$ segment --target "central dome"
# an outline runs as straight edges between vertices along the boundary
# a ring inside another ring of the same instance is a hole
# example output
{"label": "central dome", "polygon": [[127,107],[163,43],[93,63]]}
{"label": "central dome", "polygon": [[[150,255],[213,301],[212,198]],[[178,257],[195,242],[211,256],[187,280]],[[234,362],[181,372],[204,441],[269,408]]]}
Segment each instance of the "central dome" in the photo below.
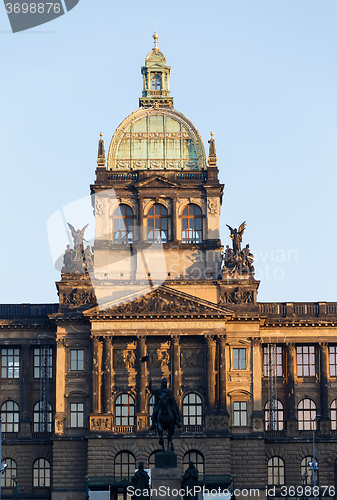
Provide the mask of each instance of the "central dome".
{"label": "central dome", "polygon": [[159,170],[163,169],[170,170],[203,170],[207,168],[204,147],[199,133],[192,123],[182,114],[171,108],[163,108],[141,107],[126,118],[117,129],[110,143],[107,166],[108,170]]}

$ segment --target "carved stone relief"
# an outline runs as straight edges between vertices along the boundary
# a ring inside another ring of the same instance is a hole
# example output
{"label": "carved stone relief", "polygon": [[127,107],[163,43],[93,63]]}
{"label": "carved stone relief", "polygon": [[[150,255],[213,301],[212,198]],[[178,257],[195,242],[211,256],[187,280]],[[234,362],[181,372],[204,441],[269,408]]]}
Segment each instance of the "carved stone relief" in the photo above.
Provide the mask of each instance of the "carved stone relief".
{"label": "carved stone relief", "polygon": [[202,349],[189,349],[183,348],[185,349],[181,349],[181,368],[204,368],[204,350]]}

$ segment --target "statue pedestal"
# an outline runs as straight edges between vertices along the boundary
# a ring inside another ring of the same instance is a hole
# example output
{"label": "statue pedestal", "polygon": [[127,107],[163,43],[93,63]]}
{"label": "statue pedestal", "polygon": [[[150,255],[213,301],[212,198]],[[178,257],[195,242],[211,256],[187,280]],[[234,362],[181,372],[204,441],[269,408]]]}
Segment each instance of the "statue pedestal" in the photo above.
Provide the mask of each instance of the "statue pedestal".
{"label": "statue pedestal", "polygon": [[180,498],[176,491],[172,495],[172,490],[180,490],[181,488],[181,470],[177,466],[177,455],[173,452],[157,452],[155,458],[155,467],[151,472],[151,489],[152,491],[151,500],[176,500]]}

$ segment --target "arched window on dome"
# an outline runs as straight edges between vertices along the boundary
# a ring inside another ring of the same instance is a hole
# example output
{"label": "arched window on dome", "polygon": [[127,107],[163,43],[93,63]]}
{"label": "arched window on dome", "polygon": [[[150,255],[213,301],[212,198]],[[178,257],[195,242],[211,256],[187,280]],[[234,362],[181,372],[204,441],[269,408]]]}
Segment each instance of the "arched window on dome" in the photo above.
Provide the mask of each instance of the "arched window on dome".
{"label": "arched window on dome", "polygon": [[133,210],[127,205],[124,204],[120,205],[114,210],[112,218],[113,220],[113,244],[131,244],[133,241]]}
{"label": "arched window on dome", "polygon": [[162,80],[161,75],[157,74],[155,74],[152,78],[152,90],[161,90],[162,86]]}
{"label": "arched window on dome", "polygon": [[169,239],[169,230],[168,226],[169,220],[167,209],[163,205],[159,204],[154,204],[149,210],[147,215],[148,237],[148,243],[167,243]]}
{"label": "arched window on dome", "polygon": [[202,243],[202,212],[199,206],[195,204],[188,204],[184,209],[182,215],[182,243]]}

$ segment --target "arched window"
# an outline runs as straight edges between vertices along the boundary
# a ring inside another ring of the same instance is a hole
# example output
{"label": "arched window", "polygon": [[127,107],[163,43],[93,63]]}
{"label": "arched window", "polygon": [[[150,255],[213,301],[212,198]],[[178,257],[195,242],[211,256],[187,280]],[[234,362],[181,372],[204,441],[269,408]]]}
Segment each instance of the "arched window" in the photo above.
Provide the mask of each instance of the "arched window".
{"label": "arched window", "polygon": [[153,452],[152,452],[150,456],[149,457],[148,464],[148,468],[152,469],[153,468],[155,467],[155,457],[157,452],[162,450],[157,450]]}
{"label": "arched window", "polygon": [[133,211],[128,205],[122,204],[117,207],[114,211],[113,216],[113,244],[131,244],[133,241]]}
{"label": "arched window", "polygon": [[199,474],[198,475],[198,479],[199,481],[203,481],[204,477],[204,458],[202,454],[197,450],[190,450],[184,455],[183,462],[183,474],[184,474],[189,465],[189,461],[193,461],[194,465],[197,469]]}
{"label": "arched window", "polygon": [[331,426],[331,430],[337,430],[337,401],[336,399],[332,401],[330,409]]}
{"label": "arched window", "polygon": [[34,432],[43,432],[52,433],[52,408],[50,404],[46,402],[46,406],[42,401],[38,401],[34,406],[33,414],[34,424]]}
{"label": "arched window", "polygon": [[134,475],[135,471],[135,457],[131,453],[126,451],[122,451],[116,455],[114,463],[115,467],[115,477],[120,478],[124,478],[128,477],[130,479]]}
{"label": "arched window", "polygon": [[268,473],[268,485],[284,485],[285,483],[285,466],[284,462],[281,457],[273,456],[275,457],[271,457],[268,461],[267,467]]}
{"label": "arched window", "polygon": [[162,82],[161,75],[157,74],[155,74],[152,78],[152,90],[161,90],[162,86]]}
{"label": "arched window", "polygon": [[202,243],[202,211],[197,205],[193,204],[188,204],[184,209],[182,215],[182,243]]}
{"label": "arched window", "polygon": [[120,395],[116,398],[115,407],[115,425],[131,426],[135,426],[135,403],[133,397],[130,395],[125,393]]}
{"label": "arched window", "polygon": [[1,461],[2,466],[7,463],[7,468],[6,468],[4,473],[1,474],[1,487],[12,487],[13,485],[13,481],[12,476],[16,476],[17,474],[17,465],[15,461],[10,458],[6,458]]}
{"label": "arched window", "polygon": [[13,401],[6,401],[1,405],[2,432],[19,432],[19,419],[20,421],[19,412],[19,406]]}
{"label": "arched window", "polygon": [[44,488],[50,487],[50,465],[48,461],[46,459],[40,458],[35,461],[33,465],[33,487],[46,487]]}
{"label": "arched window", "polygon": [[278,399],[274,399],[266,402],[265,407],[265,431],[272,430],[284,430],[284,407],[282,403]]}
{"label": "arched window", "polygon": [[[302,459],[301,464],[301,477],[305,477],[306,479],[304,483],[309,485],[314,484],[314,476],[313,457],[311,456],[307,456]],[[316,470],[316,484],[318,484],[318,462],[315,456]]]}
{"label": "arched window", "polygon": [[155,396],[153,395],[151,395],[149,399],[149,415],[150,419],[152,417],[155,403]]}
{"label": "arched window", "polygon": [[182,403],[183,425],[186,426],[196,426],[194,425],[202,426],[202,401],[199,395],[194,393],[188,393],[184,398]]}
{"label": "arched window", "polygon": [[164,243],[168,242],[169,238],[168,225],[168,214],[167,210],[163,205],[159,204],[155,204],[149,209],[147,217],[148,233],[148,243]]}
{"label": "arched window", "polygon": [[[316,405],[314,401],[308,398],[306,398],[301,400],[298,404],[298,430],[312,430],[313,419],[316,417]],[[316,430],[316,420],[314,423]]]}

